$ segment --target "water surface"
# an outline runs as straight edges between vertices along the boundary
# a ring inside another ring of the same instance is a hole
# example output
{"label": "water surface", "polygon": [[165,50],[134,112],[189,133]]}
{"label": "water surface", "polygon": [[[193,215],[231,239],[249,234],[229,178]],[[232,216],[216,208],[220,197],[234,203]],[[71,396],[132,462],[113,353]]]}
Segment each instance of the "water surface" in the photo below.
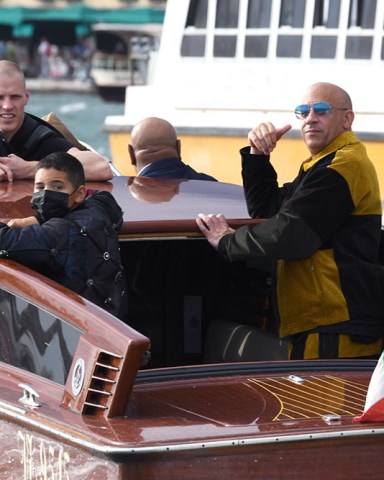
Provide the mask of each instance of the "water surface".
{"label": "water surface", "polygon": [[91,93],[51,92],[43,93],[32,91],[26,111],[37,116],[41,117],[52,111],[61,119],[77,138],[85,142],[90,145],[102,155],[110,158],[110,151],[107,133],[102,130],[106,115],[122,115],[124,111],[124,104],[120,103],[108,102],[103,101],[97,94]]}

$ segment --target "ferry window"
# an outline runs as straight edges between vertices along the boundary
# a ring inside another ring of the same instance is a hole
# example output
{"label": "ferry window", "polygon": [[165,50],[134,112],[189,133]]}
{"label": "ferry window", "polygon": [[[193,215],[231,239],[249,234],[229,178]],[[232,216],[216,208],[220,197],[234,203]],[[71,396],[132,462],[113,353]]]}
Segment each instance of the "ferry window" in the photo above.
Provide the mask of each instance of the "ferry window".
{"label": "ferry window", "polygon": [[247,28],[267,28],[270,26],[271,14],[272,2],[269,0],[249,0],[248,6],[247,21]]}
{"label": "ferry window", "polygon": [[290,26],[296,28],[302,28],[304,24],[305,4],[305,0],[281,0],[280,19],[280,26]]}
{"label": "ferry window", "polygon": [[216,28],[235,28],[238,26],[239,8],[239,0],[217,0],[216,13],[216,20],[215,24]]}
{"label": "ferry window", "polygon": [[[362,29],[370,29],[374,28],[377,2],[376,0],[352,0],[350,6],[348,25],[349,28],[358,27]],[[373,40],[373,36],[352,35],[348,35],[346,41],[345,58],[350,59],[370,59],[372,55]]]}
{"label": "ferry window", "polygon": [[104,32],[97,32],[96,41],[97,50],[100,52],[107,53],[119,54],[120,53],[126,55],[128,52],[128,47],[126,43],[122,41],[120,37],[114,33]]}
{"label": "ferry window", "polygon": [[350,6],[348,26],[350,27],[373,28],[374,26],[376,11],[376,0],[352,0]]}
{"label": "ferry window", "polygon": [[311,58],[331,59],[336,57],[337,36],[313,36],[311,42],[311,49],[310,54]]}
{"label": "ferry window", "polygon": [[244,56],[252,58],[260,58],[267,57],[269,37],[267,36],[247,36],[245,39],[245,43]]}
{"label": "ferry window", "polygon": [[207,10],[208,0],[191,0],[188,12],[186,23],[186,27],[206,28],[207,24]]}
{"label": "ferry window", "polygon": [[236,48],[237,36],[228,36],[216,35],[214,39],[214,57],[234,57],[236,53]]}
{"label": "ferry window", "polygon": [[[329,28],[337,28],[339,24],[340,8],[340,0],[315,0],[315,6],[313,24],[314,27],[319,26],[325,26]],[[330,56],[325,58],[331,58]]]}
{"label": "ferry window", "polygon": [[181,48],[181,55],[184,57],[202,57],[205,55],[205,51],[206,39],[204,35],[200,35],[186,36],[186,34],[183,38]]}
{"label": "ferry window", "polygon": [[302,36],[297,36],[279,35],[278,40],[276,53],[277,57],[294,58],[298,58],[301,56],[302,46]]}
{"label": "ferry window", "polygon": [[[198,29],[206,28],[207,24],[207,16],[208,0],[191,0],[189,7],[185,28],[192,27]],[[205,54],[206,39],[205,35],[184,35],[181,47],[181,55],[185,57],[203,57]]]}
{"label": "ferry window", "polygon": [[352,59],[370,59],[371,57],[373,41],[373,37],[367,36],[362,37],[362,36],[351,36],[347,37],[345,58]]}
{"label": "ferry window", "polygon": [[3,290],[0,290],[0,361],[31,372],[60,384],[65,384],[77,345],[82,332],[68,323],[29,303],[23,299]]}

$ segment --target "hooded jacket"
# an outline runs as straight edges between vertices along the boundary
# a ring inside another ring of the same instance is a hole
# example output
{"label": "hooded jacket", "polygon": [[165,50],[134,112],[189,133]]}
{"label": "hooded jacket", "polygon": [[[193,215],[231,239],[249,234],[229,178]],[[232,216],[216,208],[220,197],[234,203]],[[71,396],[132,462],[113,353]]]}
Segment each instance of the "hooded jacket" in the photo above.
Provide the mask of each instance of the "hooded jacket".
{"label": "hooded jacket", "polygon": [[123,317],[125,313],[125,280],[120,260],[118,233],[122,224],[123,218],[121,209],[111,194],[105,191],[88,192],[85,201],[63,217],[51,219],[40,225],[31,225],[23,228],[11,227],[0,223],[0,257],[12,259],[33,269],[74,291],[118,317]]}
{"label": "hooded jacket", "polygon": [[269,218],[261,225],[240,227],[234,234],[224,236],[219,243],[219,251],[231,260],[243,260],[269,258],[275,262],[275,289],[277,310],[280,322],[280,336],[284,337],[302,332],[316,332],[345,334],[358,336],[361,343],[370,343],[383,335],[383,294],[384,288],[383,269],[378,262],[381,228],[381,199],[376,171],[367,156],[365,148],[353,132],[348,131],[341,134],[321,152],[303,163],[296,179],[278,188],[276,173],[269,161],[269,156],[249,154],[249,148],[241,149],[245,194],[250,215],[255,218]]}

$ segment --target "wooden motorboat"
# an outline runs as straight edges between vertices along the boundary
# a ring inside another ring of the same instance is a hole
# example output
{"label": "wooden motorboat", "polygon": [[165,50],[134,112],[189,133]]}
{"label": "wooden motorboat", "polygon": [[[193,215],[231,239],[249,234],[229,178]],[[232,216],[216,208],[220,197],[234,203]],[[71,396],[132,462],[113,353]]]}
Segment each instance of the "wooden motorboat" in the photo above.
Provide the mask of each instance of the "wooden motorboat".
{"label": "wooden motorboat", "polygon": [[[130,308],[126,320],[122,322],[73,292],[9,259],[0,259],[0,426],[0,478],[5,480],[46,478],[80,480],[144,478],[163,479],[267,478],[272,479],[381,479],[380,453],[384,447],[384,426],[381,422],[356,424],[353,419],[363,413],[367,390],[376,360],[284,361],[285,349],[274,336],[273,317],[268,310],[268,272],[222,262],[199,234],[194,220],[199,211],[216,211],[218,202],[233,227],[248,222],[242,188],[236,185],[197,181],[170,181],[116,177],[110,182],[88,184],[90,188],[106,189],[112,192],[124,209],[124,223],[121,235],[121,251],[129,285]],[[30,214],[31,181],[17,181],[2,185],[1,220]]]}

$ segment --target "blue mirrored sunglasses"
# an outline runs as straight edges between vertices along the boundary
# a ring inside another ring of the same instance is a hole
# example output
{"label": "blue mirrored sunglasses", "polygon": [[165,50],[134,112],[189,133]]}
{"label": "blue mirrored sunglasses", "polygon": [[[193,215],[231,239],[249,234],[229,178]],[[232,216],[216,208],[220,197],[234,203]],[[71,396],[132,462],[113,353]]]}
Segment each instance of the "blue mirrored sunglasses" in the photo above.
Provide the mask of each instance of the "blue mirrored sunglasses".
{"label": "blue mirrored sunglasses", "polygon": [[307,104],[300,105],[294,109],[295,114],[298,119],[303,119],[307,118],[310,113],[311,108],[316,115],[325,115],[330,113],[333,109],[346,111],[349,108],[343,108],[335,107],[331,106],[328,102],[316,102],[311,105]]}

